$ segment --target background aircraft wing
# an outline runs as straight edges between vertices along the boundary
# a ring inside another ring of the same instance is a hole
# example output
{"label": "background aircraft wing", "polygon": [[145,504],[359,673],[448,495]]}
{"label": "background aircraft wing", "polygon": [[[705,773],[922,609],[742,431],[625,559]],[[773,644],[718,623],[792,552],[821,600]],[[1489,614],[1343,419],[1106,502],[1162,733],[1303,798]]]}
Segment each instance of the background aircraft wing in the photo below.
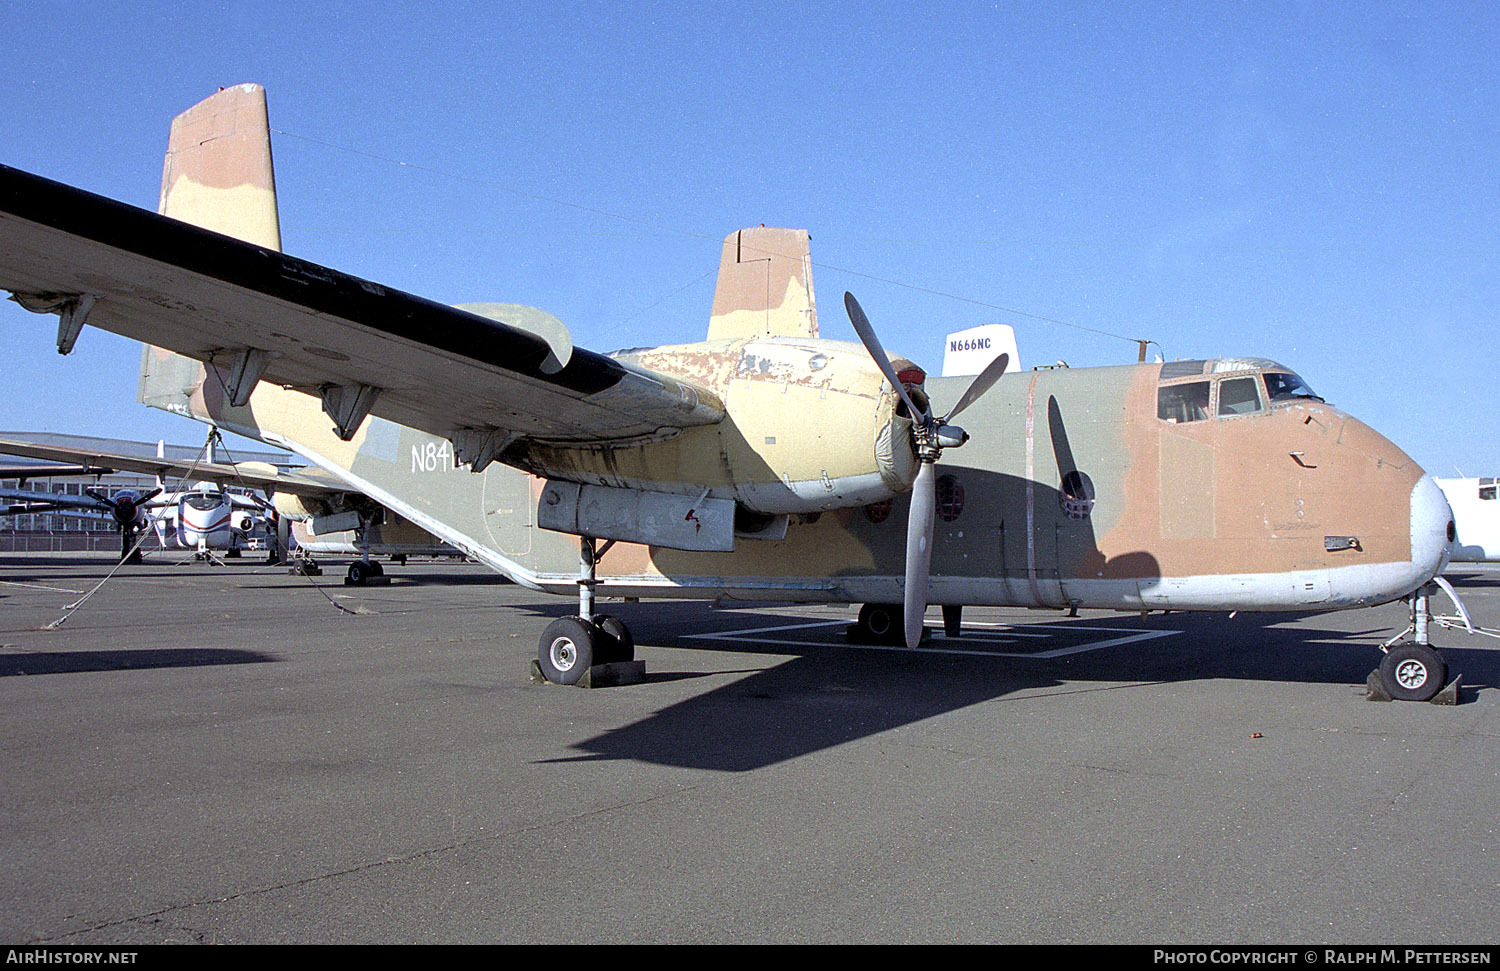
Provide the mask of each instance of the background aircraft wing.
{"label": "background aircraft wing", "polygon": [[59,349],[69,348],[84,322],[216,365],[228,400],[241,404],[257,378],[322,395],[324,407],[346,439],[369,413],[452,439],[490,457],[517,437],[588,444],[650,436],[722,419],[722,404],[708,390],[573,346],[564,326],[541,311],[496,310],[503,320],[440,304],[8,167],[0,166],[0,285],[28,309],[60,313]]}
{"label": "background aircraft wing", "polygon": [[110,510],[109,504],[85,495],[71,495],[19,489],[0,489],[0,499],[14,507],[6,509],[5,515],[46,512],[56,509],[82,509],[106,512]]}
{"label": "background aircraft wing", "polygon": [[0,479],[20,479],[24,485],[25,480],[53,476],[88,476],[113,474],[117,470],[109,467],[99,467],[75,464],[24,464],[10,465],[0,464]]}
{"label": "background aircraft wing", "polygon": [[[240,486],[311,497],[320,497],[349,491],[348,487],[320,470],[297,472],[282,472],[260,462],[235,465],[207,462],[193,462],[152,457],[133,456],[101,451],[85,451],[19,440],[0,439],[0,453],[63,462],[76,462],[94,472],[113,470],[133,472],[160,477],[190,478],[194,481],[209,481],[224,486]],[[84,499],[84,507],[93,501],[84,497],[69,497]],[[0,497],[9,498],[1,491]]]}

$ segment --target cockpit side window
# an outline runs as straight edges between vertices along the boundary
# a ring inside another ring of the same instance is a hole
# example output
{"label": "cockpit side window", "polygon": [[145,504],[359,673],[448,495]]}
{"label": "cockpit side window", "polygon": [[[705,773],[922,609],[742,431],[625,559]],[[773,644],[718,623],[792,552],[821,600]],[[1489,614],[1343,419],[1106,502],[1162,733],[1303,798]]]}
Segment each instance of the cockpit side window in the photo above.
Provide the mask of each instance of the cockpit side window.
{"label": "cockpit side window", "polygon": [[1158,418],[1173,423],[1182,423],[1203,420],[1209,418],[1210,383],[1206,381],[1163,386],[1158,389]]}
{"label": "cockpit side window", "polygon": [[1266,372],[1264,378],[1269,402],[1275,403],[1296,398],[1309,398],[1322,401],[1298,375],[1287,372]]}
{"label": "cockpit side window", "polygon": [[1478,498],[1482,500],[1496,500],[1497,494],[1497,479],[1492,477],[1479,478]]}
{"label": "cockpit side window", "polygon": [[1217,414],[1221,416],[1229,416],[1251,414],[1262,410],[1255,378],[1251,377],[1243,378],[1227,378],[1220,381]]}

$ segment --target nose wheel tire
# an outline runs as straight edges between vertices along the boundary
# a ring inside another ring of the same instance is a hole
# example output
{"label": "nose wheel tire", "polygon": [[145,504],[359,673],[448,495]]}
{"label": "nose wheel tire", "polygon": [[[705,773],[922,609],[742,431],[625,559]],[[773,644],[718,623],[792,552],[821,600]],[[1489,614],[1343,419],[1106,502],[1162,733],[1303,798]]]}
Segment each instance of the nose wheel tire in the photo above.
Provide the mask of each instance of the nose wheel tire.
{"label": "nose wheel tire", "polygon": [[1446,664],[1440,655],[1430,647],[1412,642],[1406,642],[1390,648],[1381,662],[1379,673],[1382,686],[1394,700],[1428,701],[1444,688],[1447,676]]}

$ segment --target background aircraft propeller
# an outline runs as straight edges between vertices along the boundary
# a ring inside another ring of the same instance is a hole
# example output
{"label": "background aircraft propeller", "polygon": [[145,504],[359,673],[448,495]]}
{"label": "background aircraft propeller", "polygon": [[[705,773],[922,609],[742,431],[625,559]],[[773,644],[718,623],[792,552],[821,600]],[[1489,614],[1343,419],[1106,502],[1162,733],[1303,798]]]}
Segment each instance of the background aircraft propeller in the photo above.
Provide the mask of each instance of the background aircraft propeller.
{"label": "background aircraft propeller", "polygon": [[111,497],[95,489],[85,489],[86,494],[107,506],[121,533],[121,557],[124,562],[138,562],[141,556],[135,546],[135,537],[142,522],[142,511],[148,502],[162,492],[163,488],[159,487],[139,496],[130,490],[122,490]]}
{"label": "background aircraft propeller", "polygon": [[93,489],[85,490],[89,496],[109,506],[112,514],[120,526],[134,525],[139,521],[141,508],[148,502],[162,492],[162,488],[159,487],[139,496],[129,490],[124,490],[111,497]]}
{"label": "background aircraft propeller", "polygon": [[920,464],[913,485],[907,528],[904,605],[904,633],[907,647],[915,647],[920,641],[927,602],[936,501],[935,463],[943,448],[961,446],[969,437],[965,431],[948,423],[990,389],[1003,374],[1008,365],[1008,354],[1000,354],[977,376],[947,415],[937,419],[928,407],[918,407],[901,382],[863,310],[851,293],[846,292],[844,298],[847,313],[856,332],[886,379],[896,391],[913,421],[913,437]]}

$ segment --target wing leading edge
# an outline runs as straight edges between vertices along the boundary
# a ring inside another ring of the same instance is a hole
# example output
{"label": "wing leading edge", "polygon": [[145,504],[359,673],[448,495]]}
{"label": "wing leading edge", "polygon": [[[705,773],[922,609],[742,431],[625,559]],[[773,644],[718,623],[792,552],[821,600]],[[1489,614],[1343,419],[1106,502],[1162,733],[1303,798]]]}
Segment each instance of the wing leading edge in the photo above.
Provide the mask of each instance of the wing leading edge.
{"label": "wing leading edge", "polygon": [[546,315],[510,322],[447,306],[21,171],[0,165],[0,285],[27,309],[60,314],[59,349],[66,353],[84,322],[215,365],[231,398],[247,397],[257,378],[320,395],[342,438],[351,438],[366,415],[373,414],[451,439],[478,469],[520,438],[562,443],[597,444],[647,439],[723,419],[723,403],[703,388],[573,346],[561,324]]}

